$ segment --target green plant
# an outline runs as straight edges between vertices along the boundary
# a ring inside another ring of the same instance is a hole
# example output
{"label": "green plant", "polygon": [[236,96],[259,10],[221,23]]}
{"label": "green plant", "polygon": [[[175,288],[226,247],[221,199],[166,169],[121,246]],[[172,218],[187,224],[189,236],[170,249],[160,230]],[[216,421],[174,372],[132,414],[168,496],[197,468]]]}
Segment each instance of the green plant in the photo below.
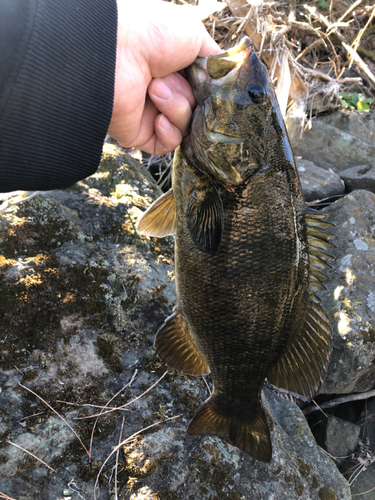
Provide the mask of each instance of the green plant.
{"label": "green plant", "polygon": [[370,105],[375,102],[375,98],[366,98],[363,94],[357,93],[349,93],[339,92],[339,96],[340,96],[343,102],[345,109],[355,109],[362,112],[369,111],[371,107]]}
{"label": "green plant", "polygon": [[318,0],[317,4],[319,7],[324,9],[329,7],[329,2],[325,0]]}

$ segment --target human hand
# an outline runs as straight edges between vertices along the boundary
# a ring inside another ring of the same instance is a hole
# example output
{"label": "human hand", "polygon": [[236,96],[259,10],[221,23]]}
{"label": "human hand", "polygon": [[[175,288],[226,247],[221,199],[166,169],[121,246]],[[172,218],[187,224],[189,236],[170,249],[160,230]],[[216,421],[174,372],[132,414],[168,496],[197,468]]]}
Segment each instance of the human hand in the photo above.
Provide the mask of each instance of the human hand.
{"label": "human hand", "polygon": [[190,86],[184,78],[176,72],[192,63],[198,55],[204,57],[221,52],[219,47],[208,34],[193,8],[154,0],[118,0],[118,33],[114,104],[111,122],[108,132],[124,147],[136,147],[154,155],[161,155],[173,150],[180,144],[183,136],[187,135],[193,107],[196,103]]}

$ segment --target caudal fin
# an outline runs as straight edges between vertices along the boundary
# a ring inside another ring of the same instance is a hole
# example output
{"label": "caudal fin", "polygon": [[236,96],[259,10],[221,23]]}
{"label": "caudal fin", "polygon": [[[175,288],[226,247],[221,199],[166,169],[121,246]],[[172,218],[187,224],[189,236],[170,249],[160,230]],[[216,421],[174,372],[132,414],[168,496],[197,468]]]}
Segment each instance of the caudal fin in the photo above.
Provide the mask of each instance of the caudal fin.
{"label": "caudal fin", "polygon": [[222,414],[215,404],[215,396],[211,396],[211,398],[199,408],[188,426],[187,433],[191,435],[201,434],[212,435],[218,435],[227,434],[234,445],[255,458],[266,462],[270,462],[272,455],[272,448],[269,430],[265,413],[262,407],[257,408],[257,413],[252,418],[245,420],[229,415]]}

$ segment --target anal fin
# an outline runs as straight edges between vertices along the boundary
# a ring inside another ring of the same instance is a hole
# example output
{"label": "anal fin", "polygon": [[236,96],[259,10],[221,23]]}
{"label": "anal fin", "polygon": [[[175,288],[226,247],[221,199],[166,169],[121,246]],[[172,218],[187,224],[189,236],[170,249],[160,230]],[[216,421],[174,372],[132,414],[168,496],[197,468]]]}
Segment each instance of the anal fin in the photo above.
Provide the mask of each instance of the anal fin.
{"label": "anal fin", "polygon": [[233,444],[243,451],[257,459],[267,462],[271,461],[272,453],[272,447],[269,429],[265,413],[260,404],[255,415],[251,416],[247,419],[240,419],[232,415],[227,415],[221,412],[215,403],[215,394],[213,394],[198,410],[189,424],[187,431],[188,435],[228,435]]}
{"label": "anal fin", "polygon": [[144,234],[148,236],[161,238],[170,235],[175,234],[177,221],[176,216],[176,207],[172,189],[171,189],[159,197],[142,215],[138,221],[136,227],[140,234]]}
{"label": "anal fin", "polygon": [[170,366],[187,374],[199,376],[210,373],[210,369],[206,360],[195,344],[185,325],[179,312],[177,312],[168,317],[161,328],[158,331],[155,338],[154,346],[157,352],[164,361]]}

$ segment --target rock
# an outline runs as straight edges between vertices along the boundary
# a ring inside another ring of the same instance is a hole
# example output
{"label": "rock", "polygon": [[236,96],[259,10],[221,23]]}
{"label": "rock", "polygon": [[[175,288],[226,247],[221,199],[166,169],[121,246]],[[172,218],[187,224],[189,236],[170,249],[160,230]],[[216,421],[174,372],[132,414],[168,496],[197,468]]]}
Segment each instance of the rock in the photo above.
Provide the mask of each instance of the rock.
{"label": "rock", "polygon": [[325,198],[332,196],[341,194],[345,192],[345,185],[340,176],[331,171],[320,168],[313,164],[311,161],[300,158],[295,158],[304,196],[306,201],[312,201]]}
{"label": "rock", "polygon": [[364,189],[375,193],[375,163],[372,164],[356,166],[345,170],[340,173],[340,176],[345,183],[346,189],[349,193],[350,192],[357,189]]}
{"label": "rock", "polygon": [[354,498],[359,498],[365,500],[375,500],[375,490],[374,488],[375,484],[374,480],[375,476],[375,463],[373,463],[366,467],[358,465],[361,469],[361,473],[358,469],[358,476],[352,484],[351,487],[351,492],[353,496],[358,495]]}
{"label": "rock", "polygon": [[367,400],[365,409],[362,413],[360,417],[359,421],[362,427],[362,431],[361,435],[363,441],[367,441],[371,445],[375,445],[375,398],[370,398],[372,399]]}
{"label": "rock", "polygon": [[326,430],[325,447],[329,454],[333,456],[341,462],[354,451],[357,445],[361,429],[358,425],[343,420],[333,416],[329,416],[328,418]]}
{"label": "rock", "polygon": [[306,129],[301,138],[301,127],[299,118],[287,117],[285,120],[294,155],[313,162],[316,166],[339,173],[353,166],[375,163],[375,143],[350,134],[324,122],[317,120],[312,121],[312,129]]}
{"label": "rock", "polygon": [[[240,500],[251,498],[263,500],[293,499],[350,498],[347,485],[343,477],[336,474],[336,468],[332,462],[317,446],[302,414],[298,407],[289,401],[280,398],[265,388],[263,395],[263,403],[271,416],[273,444],[275,448],[272,462],[268,465],[257,461],[245,455],[228,443],[216,437],[190,437],[185,435],[186,421],[177,421],[169,430],[163,429],[147,436],[128,450],[128,466],[132,466],[135,476],[151,464],[155,464],[149,476],[142,481],[144,485],[138,493],[150,494],[158,492],[160,498],[203,499],[223,498]],[[131,500],[145,498],[135,494],[130,496]],[[168,470],[168,481],[163,476],[162,469]],[[324,497],[324,493],[332,495]]]}
{"label": "rock", "polygon": [[[363,498],[366,500],[375,500],[374,477],[375,479],[375,454],[374,445],[366,438],[359,439],[357,447],[344,464],[340,465],[340,470],[350,483],[353,497],[358,497]],[[363,419],[362,421],[362,428],[365,427]],[[368,414],[365,419],[372,418]],[[363,436],[363,428],[362,429],[361,433]]]}
{"label": "rock", "polygon": [[[0,219],[0,490],[13,498],[48,500],[62,498],[68,488],[73,491],[72,498],[93,498],[96,479],[100,471],[98,494],[102,500],[113,498],[116,454],[113,450],[119,442],[117,477],[118,497],[129,499],[259,499],[351,499],[348,485],[331,460],[316,446],[304,417],[296,405],[266,390],[262,399],[269,413],[273,446],[273,458],[270,464],[258,462],[218,437],[192,437],[186,435],[187,423],[196,409],[207,397],[207,387],[202,377],[189,377],[168,369],[151,348],[155,333],[176,303],[173,261],[173,238],[154,240],[137,234],[135,224],[140,213],[161,193],[141,165],[114,146],[106,145],[101,166],[96,174],[68,190],[44,193],[3,213]],[[46,462],[55,472],[13,445],[21,446]],[[80,437],[80,442],[59,416],[63,417]],[[125,405],[123,410],[107,411],[106,405],[112,408]],[[88,457],[92,432],[91,464]],[[103,416],[90,418],[103,411]]]}
{"label": "rock", "polygon": [[331,205],[325,210],[329,215],[329,220],[337,225],[334,230],[338,237],[333,241],[338,247],[331,252],[337,259],[332,263],[333,269],[329,272],[331,280],[326,283],[327,291],[321,292],[322,302],[329,315],[333,332],[334,344],[331,360],[321,392],[331,394],[368,391],[373,388],[375,371],[375,324],[374,320],[375,306],[375,241],[374,237],[375,221],[375,195],[366,190],[357,190]]}
{"label": "rock", "polygon": [[367,141],[375,143],[375,110],[371,110],[368,112],[361,112],[354,110],[339,110],[332,113],[319,116],[318,120],[323,123],[333,126],[352,135],[359,137]]}

